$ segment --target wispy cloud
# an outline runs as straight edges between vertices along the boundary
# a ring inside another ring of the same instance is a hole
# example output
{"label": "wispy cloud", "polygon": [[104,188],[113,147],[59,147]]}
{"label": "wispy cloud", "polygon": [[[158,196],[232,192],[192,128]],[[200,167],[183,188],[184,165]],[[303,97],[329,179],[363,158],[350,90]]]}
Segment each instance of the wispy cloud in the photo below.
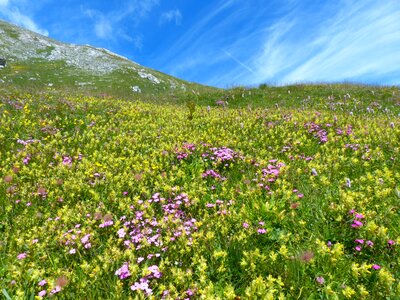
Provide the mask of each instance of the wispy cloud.
{"label": "wispy cloud", "polygon": [[103,12],[89,8],[84,9],[84,15],[92,19],[94,32],[97,38],[105,40],[113,40],[115,41],[119,38],[129,41],[133,41],[135,43],[135,47],[140,48],[142,44],[142,40],[139,41],[138,36],[132,37],[130,33],[121,29],[121,23],[127,20],[128,18],[132,25],[139,24],[142,19],[146,17],[153,8],[159,4],[158,0],[140,0],[142,1],[135,0],[123,5],[122,8],[111,10],[107,12]]}
{"label": "wispy cloud", "polygon": [[95,25],[94,29],[95,29],[96,36],[102,39],[108,39],[112,38],[113,33],[113,29],[111,24],[110,21],[103,16],[102,16],[96,21]]}
{"label": "wispy cloud", "polygon": [[[263,82],[278,84],[286,84],[302,82],[328,82],[349,80],[354,81],[391,84],[395,82],[400,83],[400,6],[398,1],[370,1],[366,0],[361,2],[347,1],[340,1],[337,6],[328,6],[321,8],[319,17],[312,21],[305,21],[313,18],[313,11],[308,15],[300,12],[298,6],[269,26],[265,32],[264,39],[259,50],[249,57],[247,64],[254,72],[250,73],[235,68],[232,73],[217,79],[214,84],[222,85],[233,78],[238,82],[246,84],[257,84]],[[241,52],[240,46],[235,50]]]}
{"label": "wispy cloud", "polygon": [[33,31],[43,35],[48,36],[49,32],[45,29],[41,28],[33,19],[32,17],[26,14],[22,13],[20,9],[17,4],[11,1],[7,0],[0,0],[0,16],[4,17],[7,20],[17,25],[19,25]]}
{"label": "wispy cloud", "polygon": [[265,82],[275,84],[286,84],[302,82],[312,82],[355,81],[371,83],[400,83],[400,6],[398,0],[377,1],[373,0],[354,1],[348,0],[314,2],[310,0],[273,0],[262,6],[257,5],[263,1],[254,0],[246,2],[232,0],[215,2],[201,14],[198,21],[182,35],[158,61],[159,68],[176,76],[194,80],[204,83],[223,87],[235,84],[254,85]]}
{"label": "wispy cloud", "polygon": [[177,25],[180,25],[182,20],[182,14],[180,10],[178,9],[174,9],[176,10],[170,10],[161,14],[159,22],[161,24],[172,22],[174,22],[176,26]]}

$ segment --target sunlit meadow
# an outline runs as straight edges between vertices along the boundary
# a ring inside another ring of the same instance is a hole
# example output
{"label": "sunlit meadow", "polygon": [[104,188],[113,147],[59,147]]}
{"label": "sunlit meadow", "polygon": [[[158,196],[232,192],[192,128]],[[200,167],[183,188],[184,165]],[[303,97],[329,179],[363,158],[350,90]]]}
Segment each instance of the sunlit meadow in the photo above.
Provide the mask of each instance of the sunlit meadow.
{"label": "sunlit meadow", "polygon": [[399,163],[400,101],[398,89],[342,86],[332,91],[326,86],[287,87],[274,90],[264,86],[259,89],[235,89],[207,95],[189,94],[177,101],[118,100],[105,97],[66,96],[50,93],[23,94],[11,92],[0,97],[0,286],[5,299],[346,299],[400,299],[400,167]]}

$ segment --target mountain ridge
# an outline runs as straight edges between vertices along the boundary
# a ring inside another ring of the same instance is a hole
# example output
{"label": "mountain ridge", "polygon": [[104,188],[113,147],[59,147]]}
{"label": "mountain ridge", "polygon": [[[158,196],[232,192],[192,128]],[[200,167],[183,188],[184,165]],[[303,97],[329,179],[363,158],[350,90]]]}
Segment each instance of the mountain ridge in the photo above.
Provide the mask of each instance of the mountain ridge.
{"label": "mountain ridge", "polygon": [[110,94],[123,94],[128,95],[132,94],[145,93],[157,94],[158,93],[197,90],[205,87],[198,84],[185,81],[141,65],[105,48],[99,48],[89,45],[80,45],[64,43],[34,32],[0,20],[0,58],[7,59],[7,65],[0,73],[0,82],[17,85],[36,86],[41,86],[76,89],[84,92],[89,91],[102,92]]}

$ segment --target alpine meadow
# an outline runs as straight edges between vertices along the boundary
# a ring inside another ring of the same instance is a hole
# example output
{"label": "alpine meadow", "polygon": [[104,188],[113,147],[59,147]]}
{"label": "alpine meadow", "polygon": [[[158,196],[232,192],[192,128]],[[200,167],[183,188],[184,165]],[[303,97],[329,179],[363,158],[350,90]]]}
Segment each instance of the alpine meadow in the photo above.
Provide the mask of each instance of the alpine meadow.
{"label": "alpine meadow", "polygon": [[282,86],[237,87],[222,89],[184,81],[137,64],[104,49],[66,44],[0,21],[0,55],[6,60],[0,70],[0,293],[4,299],[361,299],[400,299],[400,90],[398,86],[377,86],[345,83],[337,84],[297,84]]}

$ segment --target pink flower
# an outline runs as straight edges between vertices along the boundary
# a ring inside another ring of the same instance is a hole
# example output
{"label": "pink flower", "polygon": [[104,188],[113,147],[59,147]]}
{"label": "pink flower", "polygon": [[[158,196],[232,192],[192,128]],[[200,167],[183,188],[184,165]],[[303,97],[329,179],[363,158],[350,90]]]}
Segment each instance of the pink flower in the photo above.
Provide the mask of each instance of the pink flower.
{"label": "pink flower", "polygon": [[68,252],[71,254],[75,254],[76,253],[76,249],[72,248],[74,249],[72,249]]}
{"label": "pink flower", "polygon": [[321,284],[324,284],[325,280],[322,276],[318,276],[317,278],[316,276],[316,280],[319,284],[323,285]]}
{"label": "pink flower", "polygon": [[61,287],[58,285],[56,285],[54,289],[50,292],[52,295],[60,292],[61,291]]}
{"label": "pink flower", "polygon": [[360,244],[364,244],[364,240],[362,239],[356,239],[355,242]]}
{"label": "pink flower", "polygon": [[125,228],[122,228],[118,230],[117,233],[119,237],[120,238],[124,238],[124,237],[126,234],[125,230],[123,229]]}
{"label": "pink flower", "polygon": [[375,264],[373,266],[372,264],[372,269],[377,270],[381,268],[379,265]]}
{"label": "pink flower", "polygon": [[350,225],[354,228],[357,228],[363,226],[363,223],[361,222],[362,221],[354,220],[352,225]]}
{"label": "pink flower", "polygon": [[155,278],[161,278],[162,276],[162,274],[159,269],[157,265],[153,265],[149,267],[148,268],[148,269],[152,274]]}
{"label": "pink flower", "polygon": [[47,293],[46,290],[43,290],[39,292],[38,295],[40,297],[44,297],[46,294]]}
{"label": "pink flower", "polygon": [[247,229],[249,226],[249,224],[245,222],[243,223],[243,227]]}
{"label": "pink flower", "polygon": [[119,276],[120,279],[124,279],[130,277],[131,275],[129,270],[129,266],[128,262],[124,262],[124,263],[121,268],[116,271],[115,274],[115,275]]}
{"label": "pink flower", "polygon": [[361,219],[365,217],[362,215],[362,214],[356,213],[355,218],[357,219]]}
{"label": "pink flower", "polygon": [[356,246],[355,249],[356,251],[360,252],[362,249],[362,247],[360,246]]}
{"label": "pink flower", "polygon": [[47,281],[45,280],[43,280],[38,283],[39,286],[43,286],[47,284]]}
{"label": "pink flower", "polygon": [[372,247],[374,244],[372,241],[368,240],[366,243],[367,246]]}
{"label": "pink flower", "polygon": [[260,234],[265,234],[267,232],[266,229],[262,228],[260,228],[256,231]]}
{"label": "pink flower", "polygon": [[25,253],[20,253],[17,257],[17,259],[21,260],[26,258],[27,256],[27,254]]}
{"label": "pink flower", "polygon": [[395,244],[395,241],[391,240],[388,240],[388,245],[390,246]]}
{"label": "pink flower", "polygon": [[89,239],[91,235],[92,234],[87,234],[82,238],[81,239],[81,243],[84,244],[88,243]]}

